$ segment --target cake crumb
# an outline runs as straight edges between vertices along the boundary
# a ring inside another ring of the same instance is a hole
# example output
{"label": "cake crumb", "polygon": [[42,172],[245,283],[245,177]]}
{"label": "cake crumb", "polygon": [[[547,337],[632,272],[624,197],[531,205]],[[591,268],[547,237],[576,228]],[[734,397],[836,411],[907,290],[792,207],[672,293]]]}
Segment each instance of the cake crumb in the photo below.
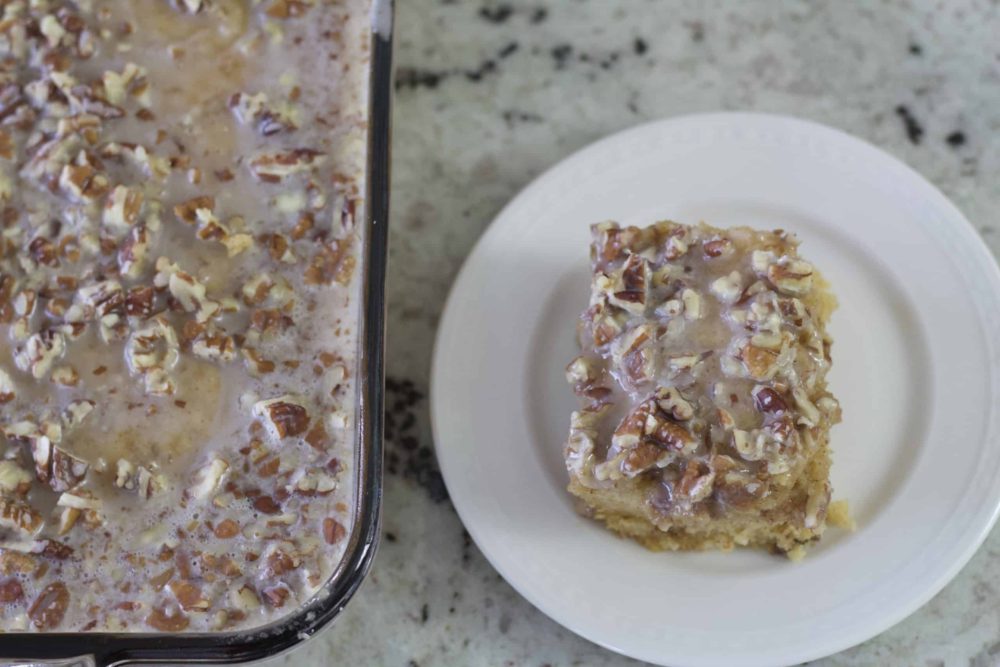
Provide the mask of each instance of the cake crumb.
{"label": "cake crumb", "polygon": [[848,502],[847,500],[843,499],[831,502],[828,508],[827,517],[829,524],[836,527],[845,529],[851,532],[856,531],[857,525],[850,513]]}

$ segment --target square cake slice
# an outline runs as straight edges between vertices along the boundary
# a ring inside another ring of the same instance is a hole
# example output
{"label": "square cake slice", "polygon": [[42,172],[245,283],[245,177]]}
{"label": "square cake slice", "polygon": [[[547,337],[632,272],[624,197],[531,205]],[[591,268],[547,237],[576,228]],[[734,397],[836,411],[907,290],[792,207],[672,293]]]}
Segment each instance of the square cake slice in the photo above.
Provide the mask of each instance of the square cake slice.
{"label": "square cake slice", "polygon": [[567,376],[582,404],[573,415],[564,457],[570,476],[569,491],[582,501],[585,513],[654,550],[730,549],[736,546],[760,547],[797,557],[824,532],[830,496],[829,428],[840,420],[840,407],[826,387],[831,341],[824,328],[837,303],[812,265],[797,256],[798,241],[788,232],[685,225],[664,221],[642,229],[609,222],[592,226],[592,295],[579,327],[581,354],[567,366]]}

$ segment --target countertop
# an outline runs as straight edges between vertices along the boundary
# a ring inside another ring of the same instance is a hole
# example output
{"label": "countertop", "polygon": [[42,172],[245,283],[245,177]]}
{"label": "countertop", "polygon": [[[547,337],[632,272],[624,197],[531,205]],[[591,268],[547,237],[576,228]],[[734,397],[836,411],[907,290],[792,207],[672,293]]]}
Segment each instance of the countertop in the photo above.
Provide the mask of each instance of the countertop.
{"label": "countertop", "polygon": [[[445,665],[589,666],[638,665],[571,634],[540,613],[506,584],[472,544],[449,501],[436,464],[426,397],[434,331],[450,285],[467,253],[501,207],[540,172],[577,149],[608,134],[644,121],[700,111],[753,110],[792,114],[842,128],[898,156],[942,189],[971,219],[994,252],[1000,251],[1000,46],[1000,6],[995,1],[763,2],[620,0],[520,0],[500,3],[459,0],[397,0],[397,58],[389,294],[387,466],[383,542],[369,579],[334,626],[287,655],[262,665],[379,665],[406,667]],[[957,578],[921,610],[874,640],[812,665],[821,666],[1000,666],[1000,530],[996,530]]]}

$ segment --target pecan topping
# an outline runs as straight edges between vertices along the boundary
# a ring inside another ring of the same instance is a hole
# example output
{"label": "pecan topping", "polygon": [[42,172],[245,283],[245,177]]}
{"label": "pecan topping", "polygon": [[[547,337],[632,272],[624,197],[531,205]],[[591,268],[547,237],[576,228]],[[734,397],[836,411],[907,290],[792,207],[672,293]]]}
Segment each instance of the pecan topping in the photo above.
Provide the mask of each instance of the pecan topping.
{"label": "pecan topping", "polygon": [[32,604],[28,612],[29,617],[36,628],[43,630],[50,630],[59,626],[62,622],[69,604],[70,596],[68,589],[64,583],[57,581],[49,585],[41,591]]}
{"label": "pecan topping", "polygon": [[304,406],[288,395],[277,398],[258,402],[254,407],[254,414],[267,419],[277,437],[282,438],[300,435],[307,431],[309,424],[309,416]]}

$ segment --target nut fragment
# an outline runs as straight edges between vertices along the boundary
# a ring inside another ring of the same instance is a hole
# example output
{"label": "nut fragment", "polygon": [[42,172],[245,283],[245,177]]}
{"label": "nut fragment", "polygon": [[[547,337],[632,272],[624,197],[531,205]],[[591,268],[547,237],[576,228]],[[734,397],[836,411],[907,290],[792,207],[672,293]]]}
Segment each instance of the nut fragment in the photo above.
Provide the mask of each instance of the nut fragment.
{"label": "nut fragment", "polygon": [[253,406],[253,412],[255,416],[266,418],[273,433],[279,438],[301,435],[308,429],[309,417],[307,410],[297,398],[288,395],[260,401]]}
{"label": "nut fragment", "polygon": [[123,276],[132,279],[138,278],[143,270],[150,242],[150,231],[143,223],[133,227],[119,247],[118,254],[118,263]]}
{"label": "nut fragment", "polygon": [[59,447],[52,447],[51,473],[49,484],[54,491],[61,492],[72,489],[81,483],[85,478],[90,466],[86,461],[76,457]]}
{"label": "nut fragment", "polygon": [[812,287],[812,278],[814,270],[811,264],[802,260],[784,257],[778,262],[770,265],[767,270],[767,276],[771,283],[781,292],[799,297],[809,292]]}
{"label": "nut fragment", "polygon": [[222,459],[218,458],[214,458],[207,466],[199,470],[194,483],[190,490],[192,497],[199,499],[206,498],[217,488],[222,477],[229,468],[228,463]]}
{"label": "nut fragment", "polygon": [[179,580],[175,580],[168,583],[167,587],[174,595],[178,603],[186,611],[204,611],[208,609],[210,605],[210,601],[202,594],[200,587],[188,581]]}
{"label": "nut fragment", "polygon": [[692,320],[699,319],[703,315],[702,301],[701,296],[696,292],[689,288],[685,288],[681,293],[681,297],[684,308],[684,314],[687,319]]}
{"label": "nut fragment", "polygon": [[198,221],[198,214],[199,210],[205,210],[210,213],[214,210],[215,204],[214,196],[199,196],[181,203],[174,206],[173,211],[177,218],[190,225],[195,225]]}
{"label": "nut fragment", "polygon": [[711,283],[710,289],[722,303],[730,304],[735,303],[740,297],[743,291],[741,274],[737,271],[734,271],[726,276],[720,277]]}
{"label": "nut fragment", "polygon": [[676,485],[676,491],[678,495],[685,498],[690,503],[697,503],[707,498],[711,493],[715,479],[715,471],[703,463],[695,460],[690,460],[686,463],[683,476]]}
{"label": "nut fragment", "polygon": [[82,513],[80,509],[69,507],[64,507],[60,513],[58,532],[60,536],[66,535],[76,523]]}
{"label": "nut fragment", "polygon": [[179,343],[174,330],[165,318],[155,317],[149,321],[149,325],[136,331],[129,337],[125,347],[125,357],[132,374],[144,377],[147,392],[154,395],[169,395],[175,392],[174,382],[168,373],[176,364],[179,358]]}
{"label": "nut fragment", "polygon": [[43,517],[30,506],[21,501],[0,497],[0,526],[30,535],[36,534],[41,528],[44,522]]}
{"label": "nut fragment", "polygon": [[209,360],[227,362],[232,361],[236,355],[236,346],[233,337],[213,330],[206,330],[192,341],[192,352],[198,357]]}
{"label": "nut fragment", "polygon": [[676,420],[681,421],[685,421],[691,419],[694,415],[694,410],[691,404],[686,400],[676,388],[670,387],[659,387],[656,392],[656,403],[659,408]]}
{"label": "nut fragment", "polygon": [[234,537],[239,534],[239,524],[231,519],[224,519],[215,526],[213,531],[216,537],[223,539],[228,539]]}
{"label": "nut fragment", "polygon": [[19,581],[14,578],[7,578],[0,582],[0,604],[10,604],[19,602],[24,599],[23,589]]}
{"label": "nut fragment", "polygon": [[799,419],[800,422],[808,426],[814,426],[819,423],[821,416],[819,409],[813,403],[806,392],[800,387],[795,387],[792,391],[792,395],[796,406],[802,413]]}
{"label": "nut fragment", "polygon": [[649,264],[647,260],[639,255],[633,254],[628,257],[620,271],[616,273],[608,283],[607,300],[613,305],[634,313],[640,314],[645,311],[650,274]]}
{"label": "nut fragment", "polygon": [[114,482],[116,487],[135,492],[139,498],[147,499],[167,488],[168,484],[164,475],[155,472],[155,466],[152,470],[144,466],[137,466],[125,459],[119,459],[116,463]]}
{"label": "nut fragment", "polygon": [[118,184],[111,192],[106,201],[103,218],[104,224],[114,229],[125,230],[137,222],[143,200],[142,191]]}
{"label": "nut fragment", "polygon": [[245,585],[238,589],[231,590],[229,598],[231,605],[236,608],[245,612],[254,611],[260,608],[260,601],[255,591],[249,585]]}
{"label": "nut fragment", "polygon": [[267,96],[263,93],[252,95],[241,92],[233,95],[229,101],[229,105],[238,119],[246,125],[255,125],[262,136],[267,136],[296,129],[293,109],[269,104]]}
{"label": "nut fragment", "polygon": [[324,161],[325,157],[321,152],[306,148],[298,148],[286,151],[259,153],[248,162],[251,172],[260,180],[270,182],[278,182],[287,176],[316,168]]}
{"label": "nut fragment", "polygon": [[13,400],[16,394],[16,389],[13,381],[7,372],[0,368],[0,405],[7,403]]}
{"label": "nut fragment", "polygon": [[751,391],[755,405],[760,412],[767,413],[780,413],[787,410],[787,405],[783,398],[773,389],[769,387],[758,385]]}
{"label": "nut fragment", "polygon": [[58,367],[52,372],[51,379],[54,382],[65,387],[75,387],[79,382],[79,374],[73,366],[68,365]]}
{"label": "nut fragment", "polygon": [[180,608],[173,605],[162,605],[154,608],[150,614],[146,617],[146,623],[155,629],[164,632],[179,632],[184,630],[190,625],[190,619]]}
{"label": "nut fragment", "polygon": [[711,258],[717,258],[731,255],[735,249],[733,242],[729,239],[724,237],[718,237],[713,239],[705,241],[702,245],[705,255]]}
{"label": "nut fragment", "polygon": [[59,626],[62,622],[70,602],[70,594],[65,584],[59,580],[45,587],[38,595],[32,604],[28,612],[29,617],[35,627],[41,630],[51,630]]}
{"label": "nut fragment", "polygon": [[290,590],[284,583],[279,585],[267,587],[262,592],[265,600],[272,606],[276,608],[280,608],[284,606],[285,602],[290,595]]}
{"label": "nut fragment", "polygon": [[40,379],[46,376],[56,360],[62,356],[65,350],[65,338],[63,334],[53,329],[47,329],[32,335],[21,345],[15,350],[14,359],[15,363],[20,370],[31,373],[34,378]]}
{"label": "nut fragment", "polygon": [[346,535],[346,528],[340,522],[335,519],[329,517],[324,519],[323,524],[323,532],[325,541],[329,544],[335,544],[343,539]]}
{"label": "nut fragment", "polygon": [[7,460],[0,460],[0,495],[5,496],[24,496],[30,488],[32,480],[31,474],[19,466],[15,461]]}
{"label": "nut fragment", "polygon": [[[195,312],[198,322],[204,323],[221,311],[221,305],[217,302],[208,298],[206,287],[191,275],[181,270],[175,270],[170,273],[167,285],[172,296],[177,299],[183,309],[188,312]],[[160,261],[156,266],[160,268]]]}
{"label": "nut fragment", "polygon": [[763,459],[765,440],[759,434],[755,436],[751,433],[747,431],[739,429],[734,429],[732,433],[734,447],[737,451],[745,460],[752,461],[757,461]]}
{"label": "nut fragment", "polygon": [[775,350],[762,347],[757,347],[748,341],[740,351],[740,357],[750,377],[757,380],[767,380],[774,376],[776,369],[776,363],[778,359],[778,354]]}
{"label": "nut fragment", "polygon": [[74,400],[68,404],[63,416],[63,421],[66,428],[71,428],[80,424],[94,410],[95,404],[92,400]]}
{"label": "nut fragment", "polygon": [[66,492],[61,494],[56,503],[59,507],[69,507],[82,510],[97,510],[101,508],[103,504],[101,500],[92,496],[89,492],[79,490],[73,493]]}
{"label": "nut fragment", "polygon": [[297,493],[304,495],[324,495],[330,493],[336,489],[337,485],[336,479],[321,468],[312,468],[305,471],[295,483],[295,489]]}

